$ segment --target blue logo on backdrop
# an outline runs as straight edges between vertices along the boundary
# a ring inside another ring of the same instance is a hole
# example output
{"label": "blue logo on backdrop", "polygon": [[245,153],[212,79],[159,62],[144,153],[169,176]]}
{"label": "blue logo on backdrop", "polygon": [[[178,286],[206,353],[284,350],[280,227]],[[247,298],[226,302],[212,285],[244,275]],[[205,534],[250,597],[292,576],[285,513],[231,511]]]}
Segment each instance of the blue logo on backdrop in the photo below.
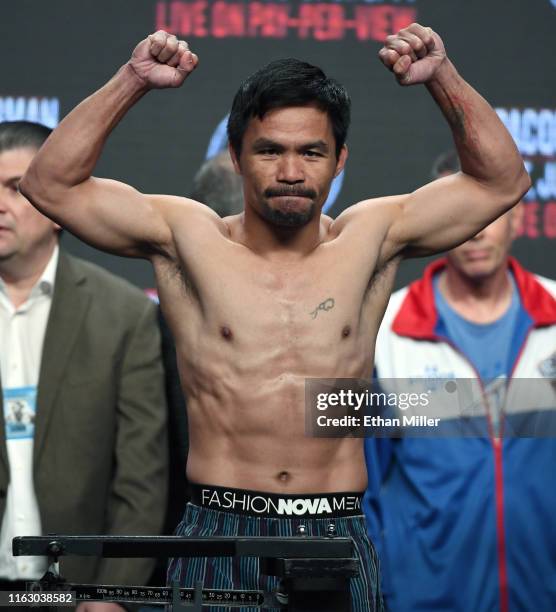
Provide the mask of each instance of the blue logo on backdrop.
{"label": "blue logo on backdrop", "polygon": [[0,122],[7,121],[15,121],[24,120],[39,123],[51,128],[55,128],[59,121],[60,107],[60,102],[58,98],[11,96],[0,96]]}
{"label": "blue logo on backdrop", "polygon": [[[213,157],[226,148],[228,143],[227,136],[227,123],[229,115],[226,115],[218,124],[209,142],[205,158],[207,160]],[[344,176],[344,170],[333,180],[329,195],[323,207],[322,213],[325,213],[332,207],[336,200],[342,187]]]}

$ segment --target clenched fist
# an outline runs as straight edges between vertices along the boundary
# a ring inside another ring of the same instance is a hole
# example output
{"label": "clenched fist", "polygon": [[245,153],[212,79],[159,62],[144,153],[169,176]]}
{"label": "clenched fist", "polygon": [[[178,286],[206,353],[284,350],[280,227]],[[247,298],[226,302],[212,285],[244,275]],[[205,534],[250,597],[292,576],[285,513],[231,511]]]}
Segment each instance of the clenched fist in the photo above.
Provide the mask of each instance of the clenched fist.
{"label": "clenched fist", "polygon": [[180,40],[164,31],[160,30],[150,35],[136,46],[128,63],[140,79],[142,79],[148,87],[153,88],[179,87],[198,64],[198,58],[189,48],[187,42]]}
{"label": "clenched fist", "polygon": [[430,27],[424,27],[414,22],[406,28],[401,30],[395,35],[387,36],[385,46],[379,51],[379,57],[385,66],[394,73],[398,82],[402,85],[410,85],[427,82],[433,77],[445,59],[446,55],[443,43],[440,37]]}

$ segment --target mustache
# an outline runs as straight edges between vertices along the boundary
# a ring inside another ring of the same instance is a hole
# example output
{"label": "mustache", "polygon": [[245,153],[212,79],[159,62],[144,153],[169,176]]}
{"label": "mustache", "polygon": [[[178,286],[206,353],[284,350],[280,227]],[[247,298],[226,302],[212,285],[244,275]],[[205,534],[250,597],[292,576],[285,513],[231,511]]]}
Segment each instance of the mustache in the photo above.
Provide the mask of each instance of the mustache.
{"label": "mustache", "polygon": [[264,195],[266,198],[275,197],[304,197],[312,199],[315,199],[317,194],[316,194],[315,190],[309,188],[305,188],[298,186],[293,186],[289,187],[285,186],[280,186],[282,187],[268,188],[264,191]]}

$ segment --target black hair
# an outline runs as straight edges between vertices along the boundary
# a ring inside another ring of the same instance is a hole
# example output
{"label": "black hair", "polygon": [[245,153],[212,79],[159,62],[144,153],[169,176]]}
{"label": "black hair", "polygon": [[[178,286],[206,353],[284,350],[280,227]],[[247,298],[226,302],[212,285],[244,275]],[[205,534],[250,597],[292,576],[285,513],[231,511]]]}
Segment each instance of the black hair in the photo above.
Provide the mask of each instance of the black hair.
{"label": "black hair", "polygon": [[287,58],[271,62],[247,78],[241,85],[234,98],[227,128],[229,141],[238,159],[241,152],[243,137],[250,119],[254,117],[262,119],[267,112],[274,109],[296,106],[305,106],[314,105],[329,115],[335,140],[337,158],[345,142],[350,121],[350,98],[344,87],[332,79],[327,77],[321,69],[308,63],[292,58]]}
{"label": "black hair", "polygon": [[22,148],[26,148],[39,149],[51,133],[53,131],[44,125],[27,121],[10,121],[8,122],[0,122],[0,153],[6,151]]}
{"label": "black hair", "polygon": [[450,150],[439,155],[434,161],[431,173],[432,178],[436,179],[447,173],[455,173],[460,171],[461,167],[458,155],[455,150]]}
{"label": "black hair", "polygon": [[235,173],[228,149],[220,153],[203,164],[193,179],[193,190],[191,194],[192,198],[209,206],[222,217],[237,214],[243,211],[243,194],[242,179]]}

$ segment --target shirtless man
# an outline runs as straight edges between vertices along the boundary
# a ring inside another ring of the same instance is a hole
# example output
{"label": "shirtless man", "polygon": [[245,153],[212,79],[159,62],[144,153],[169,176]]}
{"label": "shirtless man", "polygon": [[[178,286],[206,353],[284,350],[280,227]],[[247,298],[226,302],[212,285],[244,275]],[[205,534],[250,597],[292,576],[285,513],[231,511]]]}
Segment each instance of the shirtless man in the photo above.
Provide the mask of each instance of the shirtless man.
{"label": "shirtless man", "polygon": [[[320,214],[332,181],[347,161],[346,135],[350,101],[342,87],[330,82],[320,70],[292,59],[274,63],[247,79],[234,99],[229,125],[232,159],[244,183],[245,213],[223,219],[200,203],[181,197],[141,194],[125,184],[90,176],[106,139],[128,109],[152,88],[179,87],[196,67],[198,59],[185,43],[160,30],[137,45],[130,59],[107,84],[69,113],[37,155],[19,187],[38,209],[92,245],[124,256],[150,258],[156,273],[161,306],[175,337],[183,389],[187,396],[191,442],[187,467],[188,480],[202,485],[178,532],[202,534],[290,535],[301,521],[310,535],[324,535],[331,518],[273,517],[276,497],[304,498],[348,491],[340,505],[348,515],[346,499],[364,490],[367,480],[362,439],[311,439],[304,436],[304,387],[306,378],[369,378],[372,371],[374,342],[402,257],[437,253],[468,239],[518,202],[531,184],[514,143],[490,106],[461,78],[445,54],[441,38],[429,28],[414,24],[389,38],[379,57],[401,85],[424,83],[451,126],[463,172],[428,184],[410,194],[363,201],[345,210],[335,221]],[[353,610],[380,609],[374,550],[364,541],[364,518],[343,516],[334,519],[338,535],[353,535],[366,571],[351,583]],[[251,559],[239,570],[234,559],[229,565],[174,560],[169,573],[189,586],[206,571],[212,588],[237,586],[240,573],[242,589],[259,587]],[[152,148],[154,158],[165,151],[161,142]]]}

